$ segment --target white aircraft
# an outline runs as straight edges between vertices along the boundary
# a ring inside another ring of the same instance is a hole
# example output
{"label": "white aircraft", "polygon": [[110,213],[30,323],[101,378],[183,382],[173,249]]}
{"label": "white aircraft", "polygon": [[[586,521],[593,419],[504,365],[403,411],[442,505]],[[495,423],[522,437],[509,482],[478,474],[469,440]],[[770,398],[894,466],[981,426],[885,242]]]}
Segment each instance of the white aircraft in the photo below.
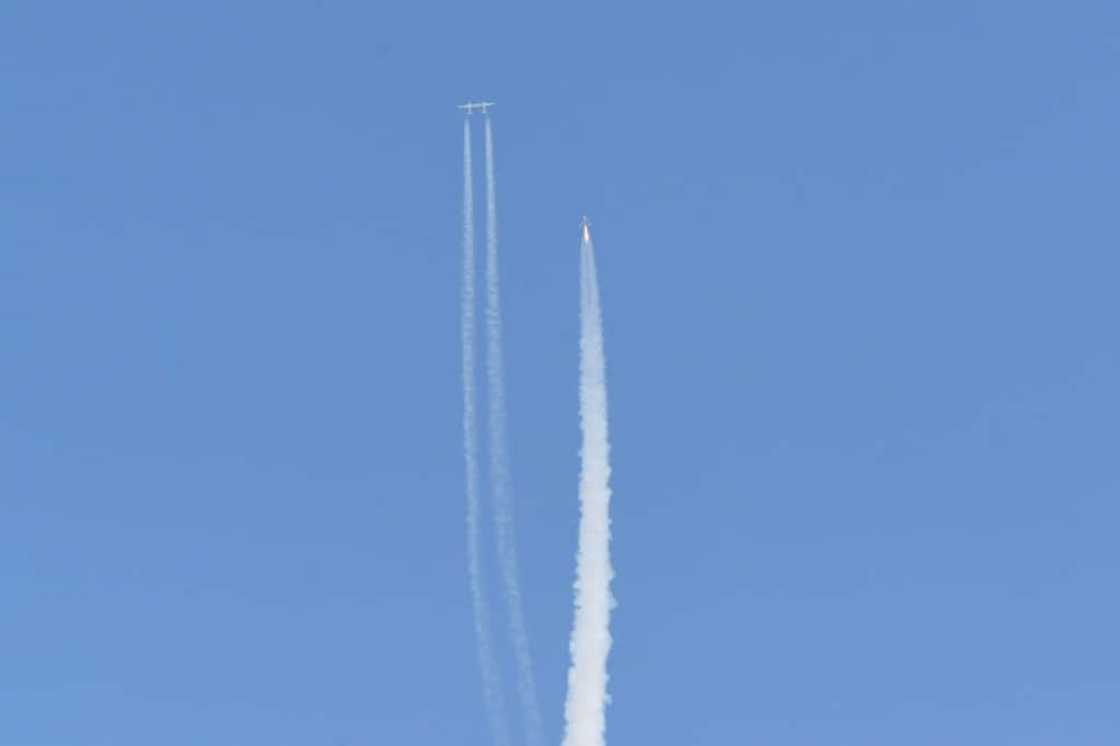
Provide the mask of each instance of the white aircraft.
{"label": "white aircraft", "polygon": [[476,110],[480,110],[486,115],[488,107],[495,105],[493,102],[468,102],[457,107],[464,110],[468,116]]}
{"label": "white aircraft", "polygon": [[590,237],[589,230],[590,222],[586,215],[582,216],[581,225],[583,232],[583,241],[590,241]]}

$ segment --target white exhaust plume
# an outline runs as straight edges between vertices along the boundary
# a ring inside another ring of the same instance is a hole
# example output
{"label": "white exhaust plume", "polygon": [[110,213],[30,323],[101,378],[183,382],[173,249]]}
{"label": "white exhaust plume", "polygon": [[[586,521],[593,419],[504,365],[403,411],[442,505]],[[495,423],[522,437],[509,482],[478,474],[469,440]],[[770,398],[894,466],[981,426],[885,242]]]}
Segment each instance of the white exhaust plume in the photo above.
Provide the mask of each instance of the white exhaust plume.
{"label": "white exhaust plume", "polygon": [[510,742],[500,675],[491,641],[489,615],[482,586],[479,532],[479,480],[475,376],[476,372],[475,342],[477,334],[476,329],[474,207],[473,199],[470,118],[464,120],[464,181],[463,204],[461,320],[463,394],[463,434],[467,501],[466,530],[469,581],[485,705],[496,746],[509,746]]}
{"label": "white exhaust plume", "polygon": [[609,527],[610,477],[606,381],[600,305],[593,245],[585,222],[581,247],[580,410],[582,438],[580,492],[581,515],[577,564],[576,608],[571,641],[572,662],[568,679],[568,695],[565,708],[566,728],[563,746],[603,746],[605,742],[605,708],[610,699],[607,693],[607,660],[611,642],[609,621],[614,602],[609,588],[614,575],[609,556]]}
{"label": "white exhaust plume", "polygon": [[493,141],[490,118],[485,116],[485,154],[487,215],[486,318],[489,415],[490,477],[494,501],[497,550],[506,600],[517,671],[518,685],[528,746],[544,746],[543,728],[534,679],[532,659],[521,597],[514,525],[511,478],[507,441],[502,334]]}

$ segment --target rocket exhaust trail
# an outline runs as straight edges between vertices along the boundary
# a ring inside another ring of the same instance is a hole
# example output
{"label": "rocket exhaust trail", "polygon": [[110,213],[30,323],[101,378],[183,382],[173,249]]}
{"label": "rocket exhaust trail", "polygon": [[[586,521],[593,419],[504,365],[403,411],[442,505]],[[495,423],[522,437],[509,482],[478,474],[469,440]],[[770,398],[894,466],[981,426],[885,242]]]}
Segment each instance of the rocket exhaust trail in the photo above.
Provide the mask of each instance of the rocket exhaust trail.
{"label": "rocket exhaust trail", "polygon": [[593,245],[585,223],[581,245],[580,411],[582,438],[580,492],[581,515],[577,561],[576,608],[571,641],[572,662],[568,679],[568,695],[565,707],[566,729],[563,746],[603,746],[605,742],[605,707],[608,702],[606,662],[611,644],[609,621],[614,601],[610,592],[610,583],[614,575],[609,556],[609,525],[610,477],[606,386],[600,303]]}
{"label": "rocket exhaust trail", "polygon": [[543,726],[536,692],[530,648],[518,578],[519,574],[514,527],[511,478],[508,449],[503,362],[502,330],[493,145],[491,123],[488,115],[485,119],[485,153],[487,217],[486,315],[487,347],[486,365],[489,391],[490,472],[494,502],[497,551],[506,600],[518,680],[518,685],[528,746],[544,746]]}
{"label": "rocket exhaust trail", "polygon": [[509,746],[510,741],[499,672],[491,641],[489,615],[482,586],[479,538],[479,480],[475,375],[476,371],[475,342],[477,336],[475,314],[475,267],[474,208],[472,178],[470,120],[464,119],[464,177],[462,243],[463,257],[461,297],[461,323],[463,398],[463,432],[467,506],[466,517],[468,573],[485,706],[496,746]]}

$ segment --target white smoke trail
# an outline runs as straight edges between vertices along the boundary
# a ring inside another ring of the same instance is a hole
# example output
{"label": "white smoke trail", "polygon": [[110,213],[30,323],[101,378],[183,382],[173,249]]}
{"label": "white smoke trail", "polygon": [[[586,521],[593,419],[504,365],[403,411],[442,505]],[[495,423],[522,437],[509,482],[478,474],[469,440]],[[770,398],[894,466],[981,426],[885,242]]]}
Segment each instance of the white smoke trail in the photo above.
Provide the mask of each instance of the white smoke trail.
{"label": "white smoke trail", "polygon": [[497,549],[506,600],[518,679],[518,689],[521,702],[528,746],[544,746],[543,726],[536,691],[531,654],[519,585],[519,574],[514,527],[511,478],[507,442],[500,291],[493,142],[491,123],[487,115],[485,122],[485,154],[487,214],[487,255],[486,278],[487,360],[491,480],[494,503]]}
{"label": "white smoke trail", "polygon": [[471,131],[469,118],[464,121],[464,175],[462,245],[463,255],[461,299],[461,322],[463,397],[463,429],[467,506],[466,526],[469,581],[485,705],[496,746],[508,746],[510,741],[499,671],[491,642],[489,616],[482,585],[479,538],[478,454],[475,376],[476,372],[475,351],[476,329],[474,212],[471,149]]}
{"label": "white smoke trail", "polygon": [[577,564],[576,609],[571,641],[572,662],[568,680],[569,689],[565,708],[566,728],[563,746],[603,746],[605,742],[605,708],[610,699],[607,693],[607,659],[611,643],[609,620],[614,601],[610,592],[610,583],[614,575],[609,556],[609,525],[610,477],[605,362],[598,286],[593,247],[589,233],[585,227],[581,249],[580,409],[582,438],[580,493],[581,515]]}

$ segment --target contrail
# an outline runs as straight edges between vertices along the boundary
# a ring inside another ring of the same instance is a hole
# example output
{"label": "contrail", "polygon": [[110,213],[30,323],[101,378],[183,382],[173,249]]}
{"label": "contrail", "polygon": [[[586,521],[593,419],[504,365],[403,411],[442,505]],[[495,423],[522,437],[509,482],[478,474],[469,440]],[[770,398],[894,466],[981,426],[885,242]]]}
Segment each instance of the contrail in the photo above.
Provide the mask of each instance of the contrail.
{"label": "contrail", "polygon": [[609,620],[614,601],[610,592],[610,583],[614,574],[609,557],[609,525],[610,477],[606,382],[600,304],[593,246],[585,221],[581,249],[580,410],[582,438],[580,493],[581,515],[577,564],[576,609],[571,640],[572,665],[569,672],[564,746],[603,746],[605,742],[605,708],[608,701],[606,664],[611,642]]}
{"label": "contrail", "polygon": [[464,120],[464,175],[462,245],[463,255],[461,299],[461,322],[463,397],[463,432],[467,505],[466,526],[469,581],[485,704],[496,746],[509,746],[510,739],[498,666],[491,643],[489,617],[482,586],[479,540],[478,449],[477,438],[475,341],[477,334],[476,329],[474,208],[473,198],[470,118]]}
{"label": "contrail", "polygon": [[493,141],[490,118],[485,116],[485,154],[487,214],[486,318],[489,415],[490,474],[494,501],[497,550],[506,599],[518,679],[518,690],[521,701],[528,746],[544,746],[543,728],[534,679],[533,667],[518,578],[519,574],[514,528],[511,479],[507,441],[498,250]]}

